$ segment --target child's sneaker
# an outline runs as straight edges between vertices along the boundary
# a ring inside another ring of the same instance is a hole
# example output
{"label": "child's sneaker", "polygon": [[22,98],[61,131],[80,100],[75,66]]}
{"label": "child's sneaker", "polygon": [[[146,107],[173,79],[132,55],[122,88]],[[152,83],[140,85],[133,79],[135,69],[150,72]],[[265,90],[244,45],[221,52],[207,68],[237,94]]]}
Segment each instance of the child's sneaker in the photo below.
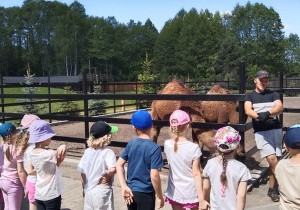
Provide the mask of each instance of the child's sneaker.
{"label": "child's sneaker", "polygon": [[268,192],[268,196],[270,197],[273,202],[278,202],[280,198],[275,189],[273,189],[269,188]]}

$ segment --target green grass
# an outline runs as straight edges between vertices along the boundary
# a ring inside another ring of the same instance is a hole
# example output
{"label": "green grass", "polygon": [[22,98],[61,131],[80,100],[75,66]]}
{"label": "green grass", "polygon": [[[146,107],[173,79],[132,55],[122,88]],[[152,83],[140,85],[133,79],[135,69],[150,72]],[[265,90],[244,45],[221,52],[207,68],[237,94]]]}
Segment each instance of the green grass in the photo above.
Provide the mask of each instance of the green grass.
{"label": "green grass", "polygon": [[[5,88],[4,90],[4,94],[23,94],[22,88]],[[10,113],[16,113],[18,109],[19,111],[21,108],[21,106],[8,106],[10,107],[5,107],[5,112]],[[51,106],[51,111],[54,112],[59,112],[61,106],[61,102],[57,102],[59,103],[52,103]],[[50,92],[52,93],[50,94],[65,94],[65,90],[64,90],[60,88],[51,88]],[[37,94],[48,94],[48,88],[46,87],[39,87],[38,90]],[[17,103],[16,98],[5,98],[4,101],[5,104],[13,103]],[[45,114],[49,113],[48,103],[45,103],[46,107],[38,114]],[[79,105],[79,109],[84,109],[84,104],[83,100],[81,101],[74,101]],[[123,92],[118,92],[115,94],[135,94],[135,91],[125,91]],[[114,104],[114,100],[106,100],[108,104],[107,106],[113,106]],[[125,104],[132,104],[136,102],[135,100],[125,100]],[[125,110],[130,110],[135,109],[135,105],[131,106],[129,106],[125,107]],[[114,109],[113,108],[109,108],[108,110],[107,108],[107,113],[113,113]],[[121,100],[115,100],[115,105],[121,105]],[[116,111],[117,112],[121,112],[122,108],[117,106]],[[112,92],[108,92],[108,94],[113,94]],[[83,112],[80,114],[83,115]],[[44,99],[39,99],[42,100]]]}

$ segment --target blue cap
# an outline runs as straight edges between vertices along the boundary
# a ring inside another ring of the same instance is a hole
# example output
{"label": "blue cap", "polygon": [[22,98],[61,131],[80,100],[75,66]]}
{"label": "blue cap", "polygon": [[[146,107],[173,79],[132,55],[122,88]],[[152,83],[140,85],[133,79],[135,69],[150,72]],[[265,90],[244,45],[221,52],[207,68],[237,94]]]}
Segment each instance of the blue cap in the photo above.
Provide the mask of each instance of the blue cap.
{"label": "blue cap", "polygon": [[0,126],[0,134],[2,138],[3,138],[8,135],[16,129],[15,124],[14,126],[11,122],[7,122],[3,124]]}
{"label": "blue cap", "polygon": [[130,123],[135,127],[139,129],[147,129],[152,127],[152,120],[151,115],[147,112],[143,110],[138,110],[140,111],[135,112],[132,116]]}
{"label": "blue cap", "polygon": [[286,132],[283,139],[286,146],[293,149],[300,149],[300,127],[298,126],[291,126]]}

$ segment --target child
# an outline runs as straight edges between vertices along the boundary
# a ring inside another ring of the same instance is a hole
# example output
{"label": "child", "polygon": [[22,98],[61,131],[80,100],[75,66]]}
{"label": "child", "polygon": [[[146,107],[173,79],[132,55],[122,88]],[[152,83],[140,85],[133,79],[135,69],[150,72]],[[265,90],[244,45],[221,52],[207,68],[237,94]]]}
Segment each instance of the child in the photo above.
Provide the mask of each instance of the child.
{"label": "child", "polygon": [[37,174],[36,190],[35,195],[36,204],[38,210],[45,210],[50,209],[55,210],[59,210],[61,206],[61,195],[63,191],[63,180],[61,172],[58,167],[59,167],[63,159],[56,159],[56,152],[52,150],[46,150],[45,147],[50,145],[51,139],[55,134],[47,121],[41,120],[36,120],[30,125],[28,130],[30,134],[29,143],[35,143],[35,148],[31,152],[30,156],[31,162],[29,162],[29,167],[32,163],[32,165],[35,170]]}
{"label": "child", "polygon": [[[31,165],[30,155],[33,148],[35,148],[35,143],[30,143],[24,154],[24,167],[26,171],[28,174],[26,182],[26,190],[28,194],[29,205],[29,209],[31,210],[35,210],[37,209],[35,199],[35,193],[36,175],[36,171],[31,169],[32,163]],[[30,125],[36,120],[40,120],[41,119],[37,116],[32,114],[25,114],[22,119],[20,125],[21,129],[25,132],[27,132]],[[57,159],[62,158],[61,162],[64,158],[66,153],[66,145],[61,145],[57,150],[57,151],[56,155]]]}
{"label": "child", "polygon": [[109,125],[103,121],[98,121],[92,125],[90,132],[90,136],[87,142],[89,148],[85,150],[85,152],[79,163],[77,170],[81,173],[83,190],[84,202],[84,209],[99,209],[113,210],[114,208],[113,191],[112,187],[113,177],[116,172],[116,157],[113,151],[106,147],[111,141],[112,134],[118,130],[118,127]]}
{"label": "child", "polygon": [[[36,206],[35,197],[34,199],[35,191],[36,175],[34,172],[34,175],[29,175],[29,173],[27,177],[26,184],[26,190],[28,194],[29,205],[29,209],[31,210],[35,210],[37,209]],[[32,123],[33,122],[36,120],[40,120],[41,119],[37,116],[32,114],[25,114],[22,119],[20,125],[21,129],[25,132],[27,132],[27,130]],[[23,161],[25,170],[28,174],[27,166],[28,161],[30,161],[30,154],[35,145],[33,142],[31,145],[30,143],[24,154],[24,159]]]}
{"label": "child", "polygon": [[219,155],[209,160],[206,165],[203,172],[204,180],[204,195],[206,200],[210,200],[211,210],[217,209],[228,210],[242,210],[245,206],[247,186],[247,181],[251,179],[251,175],[249,171],[246,166],[242,163],[234,159],[237,150],[239,145],[240,139],[240,135],[236,130],[229,126],[226,126],[219,129],[218,130],[215,136],[215,142],[216,146],[219,151]]}
{"label": "child", "polygon": [[202,181],[200,169],[200,157],[202,154],[198,145],[191,142],[186,139],[190,126],[191,121],[189,116],[185,111],[177,110],[170,115],[170,130],[172,139],[164,141],[164,151],[167,157],[169,168],[169,173],[168,186],[165,192],[167,203],[171,204],[173,209],[184,209],[189,208],[193,210],[202,209],[207,209],[209,204],[204,198],[202,188]]}
{"label": "child", "polygon": [[283,139],[285,145],[286,151],[290,153],[291,157],[290,159],[284,159],[280,160],[276,167],[275,171],[275,175],[279,185],[280,201],[280,209],[284,210],[295,209],[300,209],[300,183],[298,175],[300,174],[300,126],[299,124],[289,128],[286,132]]}
{"label": "child", "polygon": [[[117,162],[117,173],[122,190],[123,201],[126,203],[129,210],[155,210],[155,193],[158,201],[158,208],[163,208],[164,203],[161,186],[161,182],[159,172],[160,168],[164,167],[160,146],[150,140],[150,133],[152,126],[152,119],[149,113],[143,110],[139,110],[133,114],[130,122],[132,123],[134,132],[136,133],[138,137],[130,140]],[[125,173],[124,166],[128,160],[127,180],[127,184],[125,180]]]}
{"label": "child", "polygon": [[18,129],[10,122],[6,122],[0,126],[0,134],[3,139],[2,154],[4,154],[4,158],[1,176],[0,181],[0,187],[2,191],[5,206],[5,210],[20,209],[22,200],[23,192],[24,188],[25,198],[27,195],[25,188],[26,178],[26,174],[25,170],[23,166],[23,155],[28,145],[28,136]]}

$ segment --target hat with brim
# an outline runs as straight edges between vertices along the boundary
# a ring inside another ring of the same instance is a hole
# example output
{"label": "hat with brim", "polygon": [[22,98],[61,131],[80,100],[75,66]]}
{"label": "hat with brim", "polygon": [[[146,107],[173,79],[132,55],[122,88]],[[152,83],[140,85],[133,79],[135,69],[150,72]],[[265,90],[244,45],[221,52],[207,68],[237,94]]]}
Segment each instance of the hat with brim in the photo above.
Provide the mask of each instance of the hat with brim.
{"label": "hat with brim", "polygon": [[33,114],[25,114],[22,119],[20,125],[21,128],[24,129],[28,129],[31,124],[36,120],[40,120],[41,119],[37,116]]}
{"label": "hat with brim", "polygon": [[114,133],[114,132],[118,131],[118,127],[116,126],[111,126],[105,122],[103,121],[97,121],[97,122],[93,124],[90,130],[90,135],[95,138],[99,138],[104,136],[110,133]]}
{"label": "hat with brim", "polygon": [[28,131],[29,133],[29,143],[36,143],[44,141],[51,138],[56,135],[55,133],[52,129],[49,123],[43,120],[35,120],[29,127]]}

